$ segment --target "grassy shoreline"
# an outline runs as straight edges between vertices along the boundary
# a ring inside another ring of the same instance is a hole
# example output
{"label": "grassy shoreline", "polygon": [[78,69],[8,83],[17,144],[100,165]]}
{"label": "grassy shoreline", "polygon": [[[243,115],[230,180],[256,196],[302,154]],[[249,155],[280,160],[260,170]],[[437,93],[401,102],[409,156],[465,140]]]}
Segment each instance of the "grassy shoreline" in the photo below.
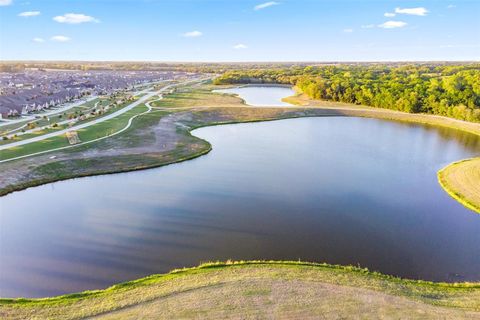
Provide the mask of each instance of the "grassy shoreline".
{"label": "grassy shoreline", "polygon": [[[349,116],[373,118],[444,127],[451,129],[459,130],[480,136],[480,124],[472,123],[439,116],[407,113],[391,110],[333,102],[316,100],[312,100],[300,93],[296,95],[282,99],[299,107],[275,108],[278,110],[308,111],[315,110],[325,110],[325,113],[317,114],[313,112],[306,112],[301,115],[293,113],[289,117],[280,112],[273,116],[221,121],[213,121],[192,126],[189,132],[201,127],[217,125],[266,121],[303,117],[336,115],[337,116]],[[84,173],[72,174],[54,177],[46,177],[3,187],[0,188],[0,197],[16,191],[20,191],[28,188],[45,184],[74,178],[117,173],[154,168],[193,159],[205,154],[211,150],[211,145],[206,141],[202,141],[208,145],[208,148],[190,155],[155,163],[144,164],[132,167],[124,167],[112,168]],[[440,184],[447,193],[462,204],[470,203],[473,201],[455,196],[456,191],[446,185],[450,184],[444,178]],[[229,107],[232,111],[238,108],[253,108],[246,105],[243,99],[226,94],[219,94],[237,100],[238,106],[234,107],[236,103],[229,102]],[[478,208],[480,204],[474,201],[474,211],[479,212]],[[166,99],[163,103],[168,104],[170,99]],[[468,209],[472,209],[472,205],[468,205]],[[207,86],[209,90],[213,86]]]}
{"label": "grassy shoreline", "polygon": [[114,171],[110,170],[88,173],[81,173],[70,176],[58,177],[54,179],[46,178],[45,179],[33,180],[23,184],[18,184],[9,188],[4,188],[0,189],[0,197],[7,195],[14,192],[17,192],[31,188],[51,183],[86,177],[90,177],[94,176],[115,174],[120,173],[125,173],[135,171],[155,168],[171,164],[177,163],[194,159],[208,153],[212,150],[211,145],[210,147],[197,153],[184,157],[178,158],[169,162],[157,164],[141,166],[132,168],[116,168]]}
{"label": "grassy shoreline", "polygon": [[[167,160],[142,163],[131,167],[125,166],[109,166],[109,168],[105,169],[81,173],[69,171],[64,174],[60,174],[50,175],[41,179],[30,179],[25,182],[7,186],[0,189],[0,197],[11,193],[46,184],[66,180],[84,177],[111,174],[129,172],[138,170],[151,169],[167,165],[194,159],[211,151],[212,147],[209,142],[194,136],[190,133],[194,130],[204,127],[230,124],[259,122],[280,120],[312,116],[342,116],[343,114],[330,111],[324,112],[321,110],[309,110],[306,115],[301,109],[275,108],[264,108],[256,111],[270,111],[274,110],[273,115],[265,115],[261,112],[260,115],[246,116],[242,115],[241,119],[232,119],[227,116],[222,120],[217,119],[210,121],[191,124],[186,131],[184,128],[181,132],[177,132],[178,135],[185,136],[200,142],[204,145],[200,150],[196,150],[185,155],[171,157]],[[225,109],[241,112],[240,109],[248,110],[252,107],[244,106],[233,108],[222,108],[212,107],[211,110],[220,110],[220,115]],[[113,157],[113,159],[117,159],[121,157]],[[225,117],[221,116],[219,118]]]}
{"label": "grassy shoreline", "polygon": [[[296,105],[300,105],[306,107],[320,107],[331,109],[343,110],[348,115],[362,117],[374,118],[427,125],[438,126],[450,129],[458,130],[472,134],[480,137],[480,123],[467,122],[442,116],[423,114],[414,114],[397,111],[343,103],[318,100],[313,100],[307,97],[296,89],[297,95],[290,97],[284,98],[283,101]],[[459,171],[459,174],[465,174],[463,167],[458,167],[463,163],[467,161],[475,161],[480,163],[480,157],[476,157],[471,159],[462,159],[454,162],[441,169],[437,172],[438,182],[445,192],[467,208],[477,213],[480,213],[480,192],[472,193],[462,191],[462,189],[470,187],[472,188],[476,185],[480,185],[480,177],[474,182],[468,182],[464,179],[458,183],[454,183],[446,172],[454,168]],[[475,168],[480,172],[480,164]]]}
{"label": "grassy shoreline", "polygon": [[[232,286],[244,292],[239,298],[260,298],[280,284],[287,286],[281,292],[291,298],[296,298],[297,282],[302,287],[311,285],[313,291],[320,290],[324,294],[319,296],[322,300],[338,291],[346,291],[348,296],[366,295],[376,302],[378,294],[384,309],[393,307],[391,299],[400,303],[414,304],[416,308],[420,306],[440,312],[459,314],[467,312],[480,316],[480,283],[463,283],[459,284],[439,283],[418,280],[406,280],[355,267],[295,261],[228,261],[208,263],[192,268],[177,269],[165,274],[159,274],[123,283],[101,290],[94,290],[48,298],[28,299],[24,298],[0,299],[0,314],[3,318],[14,319],[26,318],[34,315],[39,318],[74,319],[95,316],[107,316],[111,314],[113,318],[119,318],[133,312],[138,315],[136,308],[156,309],[151,304],[158,304],[166,301],[180,303],[182,296],[191,294],[203,296],[203,291],[207,288],[211,291],[213,296],[220,292],[225,285]],[[373,312],[383,312],[383,309],[376,310],[372,305]],[[325,286],[333,292],[324,293]],[[198,305],[188,306],[198,311]],[[181,312],[178,307],[174,311]],[[310,312],[315,311],[313,307]]]}
{"label": "grassy shoreline", "polygon": [[140,166],[129,168],[123,168],[119,167],[112,170],[99,171],[95,172],[77,174],[70,176],[58,176],[54,178],[47,178],[39,180],[31,180],[23,184],[17,184],[13,186],[0,189],[0,197],[7,195],[14,192],[18,192],[30,188],[56,182],[79,178],[120,173],[132,172],[133,171],[151,169],[195,159],[210,152],[212,148],[211,144],[207,141],[192,135],[190,132],[204,127],[244,123],[251,123],[272,121],[288,119],[300,118],[303,116],[293,116],[286,118],[277,118],[275,117],[271,118],[253,119],[242,121],[235,121],[217,122],[200,125],[194,127],[189,130],[188,134],[202,141],[207,144],[207,147],[200,151],[189,155],[188,156],[176,158],[166,162],[159,163]]}
{"label": "grassy shoreline", "polygon": [[340,102],[335,102],[323,100],[313,100],[309,98],[295,89],[297,93],[296,95],[282,99],[283,101],[297,106],[308,107],[308,108],[317,107],[328,109],[342,110],[349,113],[352,116],[377,118],[404,122],[424,124],[459,130],[480,136],[480,123],[469,122],[443,116],[421,113],[408,113],[394,110],[370,107],[368,106],[351,104]]}
{"label": "grassy shoreline", "polygon": [[[453,198],[467,208],[479,214],[480,214],[480,192],[478,190],[480,183],[475,175],[479,176],[480,170],[480,158],[476,158],[464,159],[450,164],[438,171],[437,175],[439,183],[446,192]],[[472,179],[467,179],[470,177],[475,177]]]}

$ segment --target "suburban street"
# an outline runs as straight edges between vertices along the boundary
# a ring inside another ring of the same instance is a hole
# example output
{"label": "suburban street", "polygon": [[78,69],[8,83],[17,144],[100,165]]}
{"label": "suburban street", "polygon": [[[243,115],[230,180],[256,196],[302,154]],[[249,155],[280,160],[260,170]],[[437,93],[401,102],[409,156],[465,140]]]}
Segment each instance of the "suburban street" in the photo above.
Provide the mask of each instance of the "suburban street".
{"label": "suburban street", "polygon": [[[114,118],[131,110],[137,106],[143,104],[154,96],[159,95],[169,89],[175,86],[187,84],[193,82],[203,80],[201,79],[195,79],[173,84],[164,87],[156,91],[150,92],[146,89],[141,91],[141,93],[148,93],[142,97],[123,108],[106,116],[84,123],[74,126],[70,128],[61,130],[43,135],[20,141],[11,143],[4,145],[0,146],[0,151],[3,150],[24,145],[35,142],[41,141],[46,139],[64,134],[70,131],[74,131],[86,128],[91,126]],[[136,93],[136,95],[140,94],[140,93]]]}

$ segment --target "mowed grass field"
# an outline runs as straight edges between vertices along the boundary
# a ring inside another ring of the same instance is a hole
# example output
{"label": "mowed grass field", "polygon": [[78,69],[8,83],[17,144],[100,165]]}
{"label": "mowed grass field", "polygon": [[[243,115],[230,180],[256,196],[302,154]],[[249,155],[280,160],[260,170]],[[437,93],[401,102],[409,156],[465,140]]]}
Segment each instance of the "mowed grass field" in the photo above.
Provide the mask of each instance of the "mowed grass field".
{"label": "mowed grass field", "polygon": [[427,282],[403,280],[374,273],[358,268],[294,262],[257,262],[244,262],[211,263],[195,268],[174,271],[164,275],[156,275],[114,286],[104,290],[91,291],[46,299],[0,299],[0,318],[5,319],[78,319],[88,317],[105,319],[309,319],[480,319],[480,284],[438,284]]}
{"label": "mowed grass field", "polygon": [[480,213],[480,158],[475,158],[452,163],[438,172],[438,178],[441,185],[449,194],[460,202],[465,206],[479,213]]}
{"label": "mowed grass field", "polygon": [[219,107],[217,106],[226,107],[245,107],[243,100],[232,95],[211,93],[211,89],[216,89],[209,85],[205,85],[194,89],[186,88],[182,88],[175,92],[164,97],[164,99],[154,102],[150,105],[153,107],[159,107],[166,108],[170,107],[174,108],[185,107]]}
{"label": "mowed grass field", "polygon": [[[142,104],[116,117],[77,131],[80,139],[82,142],[86,142],[112,134],[120,130],[126,126],[130,118],[136,115],[144,112],[148,110],[146,106]],[[68,140],[64,134],[40,141],[4,150],[0,153],[0,160],[8,159],[30,154],[54,149],[69,146]]]}
{"label": "mowed grass field", "polygon": [[[68,124],[61,125],[57,125],[55,128],[50,126],[58,121],[67,120],[68,117],[64,116],[59,120],[58,115],[49,118],[50,120],[41,119],[35,121],[39,129],[48,125],[48,128],[44,128],[34,132],[22,134],[8,140],[0,140],[0,145],[5,145],[9,143],[14,142],[20,141],[32,138],[39,136],[68,128]],[[112,108],[106,112],[100,115],[80,121],[76,121],[75,125],[82,124],[91,121],[99,119],[119,110],[129,105],[132,102],[127,102],[119,106]],[[91,110],[95,109],[95,103],[100,100],[97,99],[75,108],[71,111],[76,111],[88,114]],[[97,109],[108,104],[108,100],[101,100],[97,106]],[[68,113],[73,115],[73,112]]]}

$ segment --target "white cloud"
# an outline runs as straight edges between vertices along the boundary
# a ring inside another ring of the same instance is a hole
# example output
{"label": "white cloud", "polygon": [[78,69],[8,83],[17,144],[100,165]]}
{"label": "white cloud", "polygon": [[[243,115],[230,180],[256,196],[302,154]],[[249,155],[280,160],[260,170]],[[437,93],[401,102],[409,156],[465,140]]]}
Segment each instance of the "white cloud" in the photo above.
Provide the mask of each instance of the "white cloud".
{"label": "white cloud", "polygon": [[7,6],[11,4],[12,4],[12,0],[0,0],[0,6]]}
{"label": "white cloud", "polygon": [[41,14],[40,11],[25,11],[27,12],[22,12],[18,14],[18,16],[23,17],[30,17],[37,16]]}
{"label": "white cloud", "polygon": [[279,3],[274,1],[269,1],[271,2],[267,2],[260,4],[256,5],[254,8],[254,10],[259,10],[267,8],[272,6],[279,5]]}
{"label": "white cloud", "polygon": [[42,38],[38,37],[34,38],[31,40],[38,43],[42,43],[46,41]]}
{"label": "white cloud", "polygon": [[395,21],[391,20],[393,21],[386,21],[385,23],[378,25],[378,27],[388,29],[396,28],[400,28],[406,26],[407,24],[406,22],[400,21]]}
{"label": "white cloud", "polygon": [[96,22],[96,23],[100,22],[99,20],[91,16],[86,15],[82,14],[71,13],[67,13],[62,16],[54,16],[53,20],[60,23],[75,24],[85,23],[92,22]]}
{"label": "white cloud", "polygon": [[235,49],[246,49],[249,47],[244,44],[240,44],[242,43],[238,44],[232,47]]}
{"label": "white cloud", "polygon": [[373,28],[376,26],[373,24],[370,24],[366,25],[362,25],[361,28],[364,29],[368,29]]}
{"label": "white cloud", "polygon": [[199,37],[203,35],[203,33],[197,30],[193,31],[187,32],[181,35],[184,37]]}
{"label": "white cloud", "polygon": [[348,33],[352,33],[354,30],[350,28],[347,28],[343,30],[343,32]]}
{"label": "white cloud", "polygon": [[425,16],[428,12],[428,10],[427,9],[423,7],[409,8],[400,8],[398,6],[395,10],[395,13],[401,14],[414,15],[421,16]]}
{"label": "white cloud", "polygon": [[449,9],[457,8],[456,7],[456,5],[451,4],[446,7]]}
{"label": "white cloud", "polygon": [[67,42],[71,40],[69,37],[61,35],[56,35],[58,36],[54,36],[49,39],[56,42]]}
{"label": "white cloud", "polygon": [[387,12],[383,14],[385,15],[383,16],[388,17],[395,17],[396,14],[394,13]]}

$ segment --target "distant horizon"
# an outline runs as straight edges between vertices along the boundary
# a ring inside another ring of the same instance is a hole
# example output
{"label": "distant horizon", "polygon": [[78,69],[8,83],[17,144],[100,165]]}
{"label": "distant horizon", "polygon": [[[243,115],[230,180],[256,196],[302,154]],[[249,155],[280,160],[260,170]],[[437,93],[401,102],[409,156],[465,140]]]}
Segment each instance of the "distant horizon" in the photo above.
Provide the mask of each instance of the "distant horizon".
{"label": "distant horizon", "polygon": [[328,61],[312,60],[296,60],[286,61],[277,60],[239,61],[219,61],[215,60],[201,61],[187,60],[183,61],[157,60],[37,60],[33,59],[29,60],[17,60],[1,59],[0,63],[53,63],[57,62],[68,63],[79,63],[83,62],[88,63],[166,63],[170,64],[189,63],[195,64],[204,63],[229,64],[243,64],[266,63],[282,63],[287,64],[291,63],[314,64],[319,63],[317,64],[350,63],[414,63],[418,62],[427,63],[480,63],[480,59],[472,60],[353,60],[349,61],[345,60],[340,60],[336,61],[332,60]]}

